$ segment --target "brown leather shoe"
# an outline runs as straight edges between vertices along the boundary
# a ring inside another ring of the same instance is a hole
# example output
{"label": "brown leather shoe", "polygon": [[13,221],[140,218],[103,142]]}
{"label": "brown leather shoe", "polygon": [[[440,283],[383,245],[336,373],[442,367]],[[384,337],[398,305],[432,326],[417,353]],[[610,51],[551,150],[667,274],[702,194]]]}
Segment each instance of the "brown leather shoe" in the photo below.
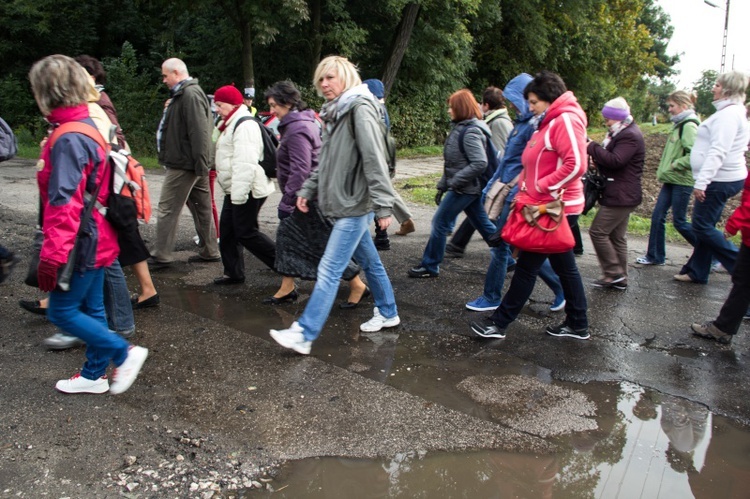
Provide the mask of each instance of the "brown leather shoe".
{"label": "brown leather shoe", "polygon": [[399,230],[394,233],[397,235],[404,236],[410,233],[415,232],[415,227],[414,223],[412,219],[408,219],[401,224]]}

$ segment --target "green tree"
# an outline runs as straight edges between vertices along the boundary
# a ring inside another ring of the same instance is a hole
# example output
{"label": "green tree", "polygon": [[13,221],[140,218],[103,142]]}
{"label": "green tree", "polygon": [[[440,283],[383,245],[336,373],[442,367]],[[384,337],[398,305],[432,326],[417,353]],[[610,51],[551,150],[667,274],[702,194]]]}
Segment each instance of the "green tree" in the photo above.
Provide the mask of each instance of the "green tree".
{"label": "green tree", "polygon": [[693,83],[693,90],[695,93],[697,98],[695,106],[696,112],[703,118],[707,117],[714,113],[715,109],[712,104],[713,100],[713,96],[712,89],[718,76],[718,72],[711,70],[704,70],[697,81]]}
{"label": "green tree", "polygon": [[151,75],[147,72],[139,70],[136,51],[130,43],[126,41],[123,45],[120,57],[105,58],[103,62],[108,74],[106,90],[116,107],[120,124],[135,155],[155,155],[156,151],[155,133],[162,113],[166,92],[159,86],[152,83]]}

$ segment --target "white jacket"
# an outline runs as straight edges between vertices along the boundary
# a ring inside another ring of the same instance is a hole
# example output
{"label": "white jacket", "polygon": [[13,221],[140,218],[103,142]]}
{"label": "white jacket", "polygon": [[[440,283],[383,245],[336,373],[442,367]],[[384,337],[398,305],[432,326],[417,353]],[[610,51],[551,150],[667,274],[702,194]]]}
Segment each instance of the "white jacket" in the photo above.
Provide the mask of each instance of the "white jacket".
{"label": "white jacket", "polygon": [[737,100],[724,99],[713,103],[718,111],[702,122],[698,129],[697,136],[690,155],[690,163],[695,181],[694,188],[705,191],[709,184],[713,182],[732,182],[746,179],[748,173],[745,158],[745,152],[748,148],[748,141],[750,137],[750,128],[747,121],[745,108],[741,101]]}
{"label": "white jacket", "polygon": [[235,132],[235,126],[240,117],[251,116],[247,107],[243,103],[227,122],[226,126],[217,139],[215,161],[218,183],[221,189],[225,194],[230,196],[232,204],[239,205],[246,203],[251,193],[254,199],[262,199],[273,193],[275,189],[273,181],[267,177],[259,163],[263,156],[263,142],[259,125],[252,119],[245,121],[239,125]]}

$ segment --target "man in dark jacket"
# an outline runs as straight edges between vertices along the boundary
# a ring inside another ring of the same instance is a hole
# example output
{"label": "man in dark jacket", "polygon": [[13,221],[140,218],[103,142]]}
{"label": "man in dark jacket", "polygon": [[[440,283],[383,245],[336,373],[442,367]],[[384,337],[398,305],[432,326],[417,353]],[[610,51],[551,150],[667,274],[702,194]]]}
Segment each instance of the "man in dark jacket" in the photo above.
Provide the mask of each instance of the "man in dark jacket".
{"label": "man in dark jacket", "polygon": [[212,118],[209,100],[199,85],[197,80],[190,77],[186,65],[179,59],[173,58],[165,61],[162,66],[163,81],[170,89],[170,98],[166,104],[157,134],[158,159],[167,170],[158,206],[157,230],[155,246],[149,263],[154,270],[168,266],[173,262],[172,256],[179,217],[183,206],[187,203],[193,217],[200,242],[199,254],[189,258],[190,262],[211,262],[220,261],[212,210],[208,171],[213,159],[213,146],[211,138]]}

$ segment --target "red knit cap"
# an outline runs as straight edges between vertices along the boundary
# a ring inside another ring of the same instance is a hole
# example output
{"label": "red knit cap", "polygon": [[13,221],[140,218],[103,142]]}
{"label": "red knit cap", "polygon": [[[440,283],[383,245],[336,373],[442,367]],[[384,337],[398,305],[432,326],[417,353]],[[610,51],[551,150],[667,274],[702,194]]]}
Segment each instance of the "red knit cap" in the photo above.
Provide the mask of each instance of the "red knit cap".
{"label": "red knit cap", "polygon": [[238,89],[231,85],[226,85],[216,90],[214,94],[214,102],[221,102],[232,105],[239,105],[243,103],[243,98],[242,94]]}

